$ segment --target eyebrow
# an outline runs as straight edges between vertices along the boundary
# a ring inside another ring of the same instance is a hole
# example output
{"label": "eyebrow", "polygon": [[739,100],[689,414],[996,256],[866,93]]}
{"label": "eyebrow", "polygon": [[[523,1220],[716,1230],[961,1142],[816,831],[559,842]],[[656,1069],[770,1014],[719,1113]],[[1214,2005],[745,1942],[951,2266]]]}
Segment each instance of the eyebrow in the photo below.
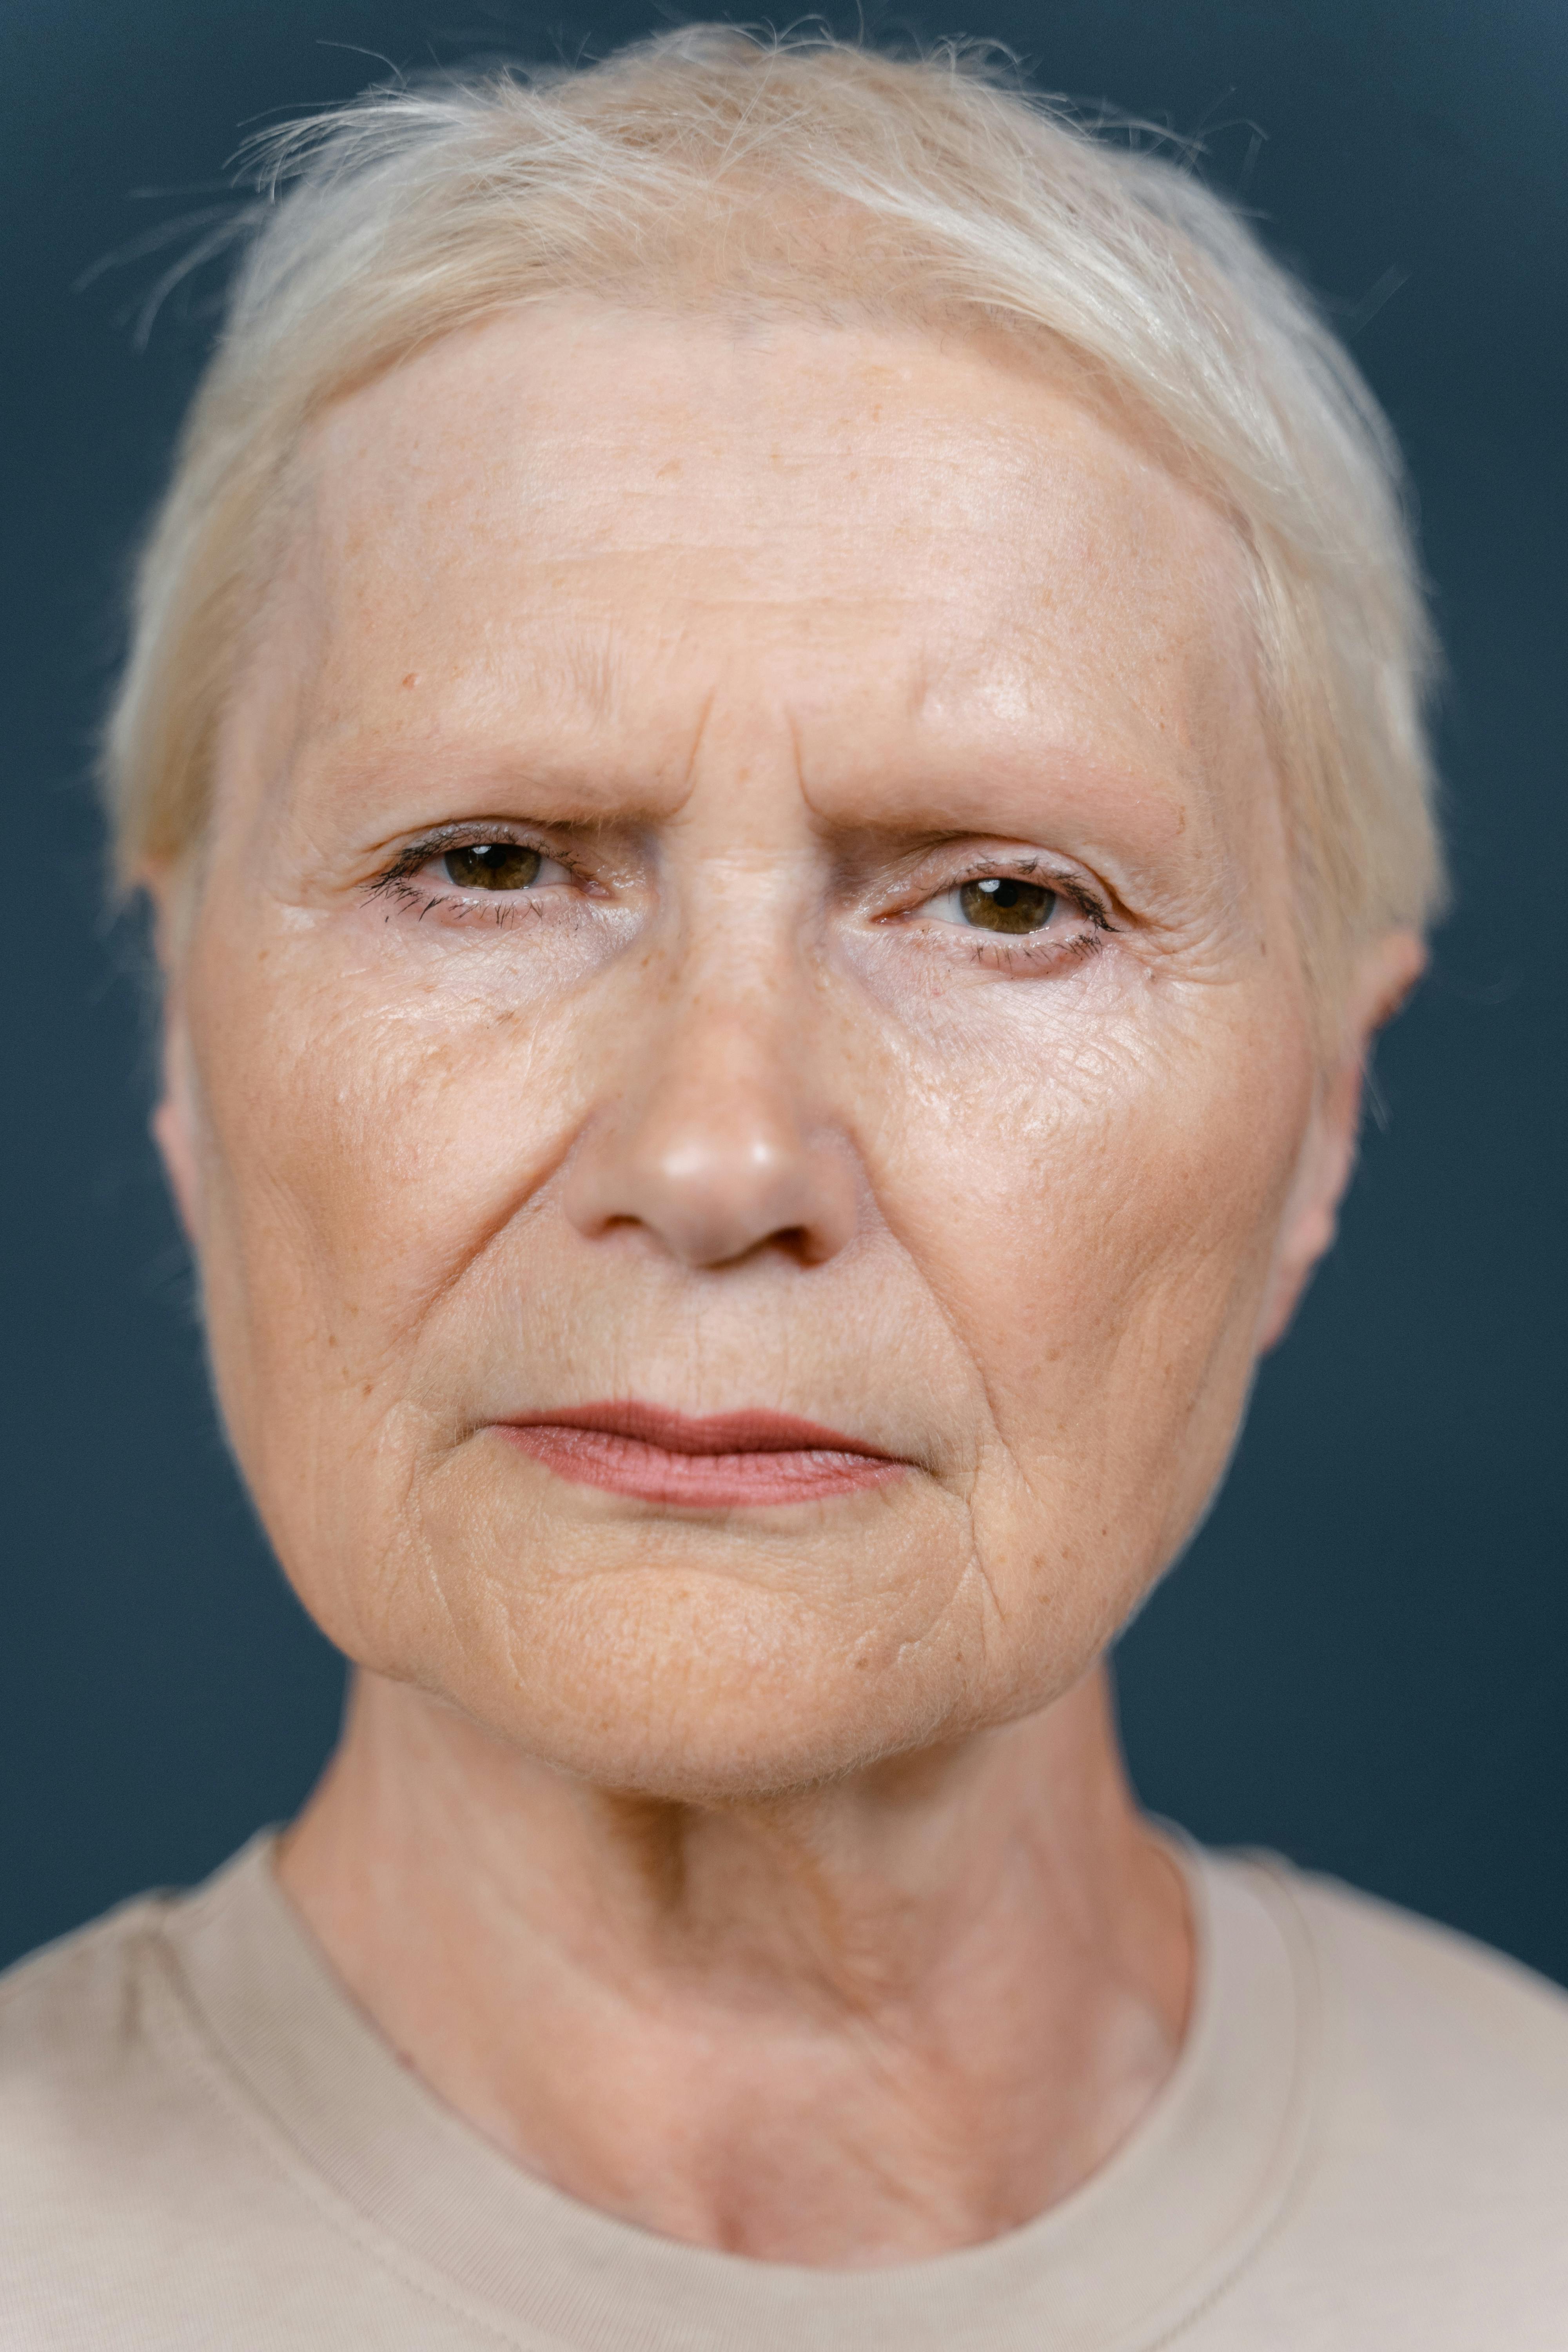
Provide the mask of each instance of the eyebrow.
{"label": "eyebrow", "polygon": [[[1128,918],[1161,897],[1174,878],[1168,862],[1188,827],[1187,809],[1171,779],[1145,775],[1072,746],[1055,745],[1040,759],[997,760],[981,774],[934,771],[896,793],[894,806],[868,809],[848,772],[826,796],[805,792],[806,809],[824,845],[857,845],[861,855],[917,857],[947,843],[979,838],[1068,857],[1089,870]],[[555,751],[533,761],[517,745],[498,756],[464,745],[435,793],[430,760],[400,744],[390,761],[382,752],[350,763],[365,773],[367,807],[374,805],[376,842],[361,845],[365,854],[381,853],[395,841],[468,823],[532,824],[542,830],[623,839],[655,833],[679,815],[684,798],[654,793],[640,797],[621,759],[594,773]]]}
{"label": "eyebrow", "polygon": [[[632,682],[613,630],[571,628],[524,646],[504,682],[512,723],[495,730],[496,709],[448,694],[450,679],[411,673],[342,726],[300,743],[292,782],[342,792],[351,803],[374,800],[389,835],[466,818],[506,818],[563,828],[643,830],[676,818],[690,789],[689,754],[703,728],[681,729],[657,748],[647,729],[629,725]],[[1055,833],[1057,846],[1104,869],[1125,868],[1131,879],[1149,858],[1162,864],[1188,830],[1190,804],[1202,779],[1159,757],[1176,748],[1156,739],[1121,745],[1053,734],[1044,713],[1037,732],[1014,714],[948,727],[930,719],[929,688],[946,666],[928,650],[914,659],[894,759],[868,771],[864,759],[840,756],[829,712],[781,710],[795,773],[814,822],[823,835],[929,844],[973,834],[1029,842]]]}
{"label": "eyebrow", "polygon": [[943,761],[924,775],[913,772],[886,820],[834,805],[851,799],[853,784],[804,789],[813,814],[827,831],[855,829],[870,836],[941,839],[974,835],[1026,841],[1064,828],[1079,853],[1118,862],[1167,855],[1180,844],[1189,826],[1189,790],[1179,777],[1139,768],[1080,745],[1056,743],[995,751],[974,765]]}
{"label": "eyebrow", "polygon": [[461,801],[464,817],[527,817],[564,828],[661,823],[673,814],[668,796],[650,790],[641,802],[622,762],[563,752],[558,746],[529,744],[521,731],[502,745],[486,745],[457,733],[414,741],[369,725],[303,746],[291,770],[293,788],[326,787],[368,802],[411,804],[406,818],[393,814],[392,829],[452,821],[431,810],[432,800]]}

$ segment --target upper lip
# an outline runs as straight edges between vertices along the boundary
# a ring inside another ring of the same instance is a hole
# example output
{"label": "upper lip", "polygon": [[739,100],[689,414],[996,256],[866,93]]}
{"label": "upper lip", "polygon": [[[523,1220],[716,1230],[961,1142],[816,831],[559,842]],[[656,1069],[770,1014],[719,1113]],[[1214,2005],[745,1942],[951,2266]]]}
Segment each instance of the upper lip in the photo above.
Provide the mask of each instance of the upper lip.
{"label": "upper lip", "polygon": [[724,1455],[753,1453],[833,1452],[887,1461],[902,1458],[862,1439],[810,1421],[757,1407],[697,1417],[636,1399],[601,1402],[508,1415],[507,1425],[522,1428],[551,1426],[587,1430],[641,1442],[672,1453],[691,1455]]}

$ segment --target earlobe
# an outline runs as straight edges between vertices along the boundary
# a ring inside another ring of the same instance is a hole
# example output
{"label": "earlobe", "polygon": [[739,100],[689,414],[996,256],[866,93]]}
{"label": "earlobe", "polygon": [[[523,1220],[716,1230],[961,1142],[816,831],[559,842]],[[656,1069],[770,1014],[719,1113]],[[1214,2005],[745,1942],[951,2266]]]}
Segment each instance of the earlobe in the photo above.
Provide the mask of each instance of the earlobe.
{"label": "earlobe", "polygon": [[1280,1227],[1259,1325],[1258,1353],[1267,1352],[1285,1336],[1312,1273],[1336,1238],[1339,1209],[1355,1166],[1367,1065],[1376,1031],[1401,1008],[1426,966],[1426,947],[1414,934],[1402,931],[1386,934],[1364,952],[1349,992],[1340,1062],[1322,1082]]}
{"label": "earlobe", "polygon": [[1376,1033],[1401,1011],[1427,966],[1428,955],[1425,942],[1412,931],[1397,930],[1384,935],[1363,954],[1350,992],[1346,1024],[1347,1036],[1357,1047],[1363,1065]]}
{"label": "earlobe", "polygon": [[180,910],[179,877],[162,871],[142,874],[142,882],[153,903],[156,950],[163,983],[161,1095],[149,1124],[187,1239],[195,1249],[199,1231],[200,1180],[195,1140],[194,1090],[174,931]]}
{"label": "earlobe", "polygon": [[1285,1336],[1312,1273],[1337,1236],[1339,1205],[1354,1168],[1364,1076],[1364,1044],[1360,1054],[1344,1063],[1325,1082],[1312,1114],[1274,1253],[1258,1337],[1258,1353],[1267,1352]]}
{"label": "earlobe", "polygon": [[187,1053],[182,1024],[174,1012],[166,1012],[163,1053],[163,1084],[161,1097],[149,1124],[188,1241],[195,1247],[199,1224],[199,1175],[194,1139]]}
{"label": "earlobe", "polygon": [[200,1227],[200,1168],[195,1149],[195,1096],[191,1080],[191,1038],[185,1031],[185,1012],[181,984],[181,950],[184,946],[184,920],[191,910],[191,874],[176,866],[143,866],[138,879],[153,908],[153,938],[163,979],[163,1086],[149,1125],[187,1240],[195,1250]]}

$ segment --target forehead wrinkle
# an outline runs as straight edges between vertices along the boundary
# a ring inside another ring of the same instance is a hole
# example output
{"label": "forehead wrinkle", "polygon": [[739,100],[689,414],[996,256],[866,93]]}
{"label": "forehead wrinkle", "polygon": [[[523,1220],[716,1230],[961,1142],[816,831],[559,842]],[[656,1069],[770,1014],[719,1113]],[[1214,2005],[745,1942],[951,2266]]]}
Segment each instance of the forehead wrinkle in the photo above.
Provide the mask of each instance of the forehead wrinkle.
{"label": "forehead wrinkle", "polygon": [[[481,579],[491,558],[522,557],[524,571],[506,583],[512,616],[468,639],[447,675],[451,719],[477,687],[472,714],[490,732],[513,698],[538,704],[531,719],[603,738],[643,761],[650,751],[686,805],[713,725],[735,716],[778,726],[777,745],[815,814],[850,781],[814,755],[814,738],[881,713],[913,727],[941,757],[940,727],[928,735],[925,721],[947,719],[950,753],[980,752],[994,730],[1013,740],[993,746],[1016,776],[1044,736],[1045,776],[1062,766],[1053,737],[1074,715],[1060,707],[1060,688],[1079,685],[1071,659],[1078,614],[1106,587],[1112,548],[1069,503],[1048,577],[1025,563],[1006,611],[988,605],[985,635],[942,626],[952,609],[961,620],[964,599],[943,593],[942,564],[923,593],[914,591],[901,564],[859,575],[858,538],[844,543],[850,576],[779,585],[754,573],[748,542],[687,547],[665,532],[540,551],[526,530],[466,541],[450,583],[431,580],[397,618],[423,634],[422,621]],[[1156,780],[1177,803],[1194,785],[1190,736],[1170,657],[1189,652],[1188,633],[1153,648],[1158,683],[1140,659],[1130,676],[1097,678],[1118,719],[1102,749],[1117,766],[1166,769]],[[352,656],[367,545],[363,508],[370,488],[353,465],[322,467],[318,442],[310,472],[317,560],[327,557]],[[1137,469],[1132,484],[1115,475],[1117,520],[1140,541],[1173,519]],[[610,555],[612,587],[638,592],[619,623],[600,594],[603,555]],[[854,661],[854,639],[870,625],[882,638],[869,679]],[[727,644],[740,629],[761,667],[740,679]],[[690,577],[688,557],[705,566],[727,560],[732,575],[716,593],[711,575]],[[1083,427],[1076,413],[1051,434],[1072,456]],[[1053,677],[1054,616],[1060,615],[1068,668]],[[774,708],[733,714],[731,685]],[[387,718],[396,717],[396,659],[384,663]],[[429,647],[437,675],[451,658],[449,643]],[[363,417],[356,455],[374,461],[387,453],[364,443]],[[774,656],[811,667],[781,679]],[[931,540],[935,518],[925,514],[916,537]],[[1026,448],[1013,454],[1026,477]],[[663,742],[648,742],[650,719]]]}
{"label": "forehead wrinkle", "polygon": [[719,689],[716,682],[703,698],[698,712],[684,765],[684,789],[671,814],[679,814],[685,809],[697,787],[698,763],[717,701]]}

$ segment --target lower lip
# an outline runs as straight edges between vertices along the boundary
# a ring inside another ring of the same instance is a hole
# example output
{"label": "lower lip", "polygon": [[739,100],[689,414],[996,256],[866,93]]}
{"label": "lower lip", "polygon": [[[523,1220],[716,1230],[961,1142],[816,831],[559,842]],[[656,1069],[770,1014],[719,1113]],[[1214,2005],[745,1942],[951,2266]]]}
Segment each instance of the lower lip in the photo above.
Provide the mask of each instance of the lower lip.
{"label": "lower lip", "polygon": [[907,1465],[887,1457],[821,1444],[759,1444],[754,1440],[730,1450],[696,1450],[688,1439],[676,1447],[617,1431],[562,1422],[543,1422],[499,1425],[506,1440],[566,1480],[655,1504],[700,1508],[738,1508],[816,1502],[878,1488],[900,1475]]}

